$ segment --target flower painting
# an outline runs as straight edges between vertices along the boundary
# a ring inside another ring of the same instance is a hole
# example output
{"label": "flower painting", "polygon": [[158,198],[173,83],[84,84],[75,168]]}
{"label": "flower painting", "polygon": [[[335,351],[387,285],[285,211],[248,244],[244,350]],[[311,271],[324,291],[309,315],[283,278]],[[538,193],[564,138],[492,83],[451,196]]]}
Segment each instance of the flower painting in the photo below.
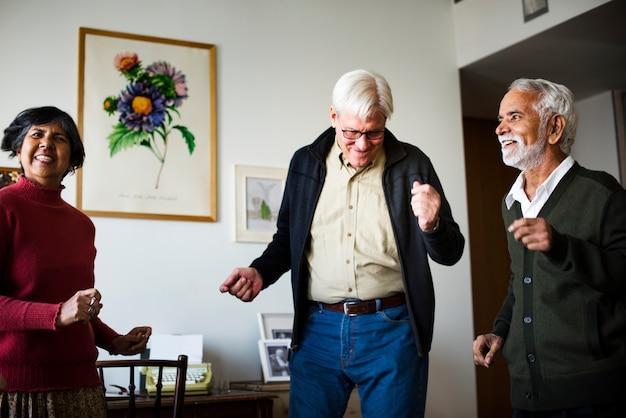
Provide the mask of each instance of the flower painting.
{"label": "flower painting", "polygon": [[79,27],[79,81],[77,121],[85,149],[86,162],[77,173],[76,207],[90,216],[103,216],[215,222],[217,209],[216,46],[205,43]]}
{"label": "flower painting", "polygon": [[195,138],[188,128],[173,121],[180,116],[179,109],[188,97],[188,91],[185,75],[166,61],[157,61],[144,68],[136,53],[124,52],[116,55],[114,59],[114,67],[129,83],[118,95],[106,97],[103,104],[104,111],[110,115],[117,115],[118,122],[108,136],[108,148],[112,158],[118,153],[132,147],[143,147],[153,155],[160,163],[159,169],[156,175],[155,189],[158,189],[160,178],[166,159],[168,147],[175,138],[174,134],[178,133],[185,144],[191,156],[195,148]]}

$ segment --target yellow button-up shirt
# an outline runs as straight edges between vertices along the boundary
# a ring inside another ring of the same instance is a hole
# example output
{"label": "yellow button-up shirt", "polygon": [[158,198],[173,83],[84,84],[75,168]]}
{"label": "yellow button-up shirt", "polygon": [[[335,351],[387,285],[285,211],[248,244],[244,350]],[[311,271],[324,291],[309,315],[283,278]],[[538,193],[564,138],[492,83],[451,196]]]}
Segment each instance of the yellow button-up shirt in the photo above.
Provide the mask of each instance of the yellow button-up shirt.
{"label": "yellow button-up shirt", "polygon": [[305,254],[310,278],[308,292],[309,299],[326,303],[337,303],[349,298],[366,300],[385,297],[404,292],[397,250],[382,186],[382,175],[386,158],[382,146],[371,164],[356,171],[343,159],[341,149],[335,143],[326,159],[326,179],[315,212],[311,228],[311,239]]}

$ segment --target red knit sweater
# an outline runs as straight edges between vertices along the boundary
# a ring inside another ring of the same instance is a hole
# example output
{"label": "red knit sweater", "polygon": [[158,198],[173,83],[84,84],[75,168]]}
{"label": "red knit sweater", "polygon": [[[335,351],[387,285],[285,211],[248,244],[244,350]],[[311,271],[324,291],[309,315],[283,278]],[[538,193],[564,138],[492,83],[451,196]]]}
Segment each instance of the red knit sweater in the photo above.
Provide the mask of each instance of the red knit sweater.
{"label": "red knit sweater", "polygon": [[42,188],[21,176],[19,183],[0,189],[0,372],[7,380],[7,391],[36,391],[69,389],[100,384],[95,367],[98,346],[109,349],[112,341],[118,334],[97,318],[87,324],[79,323],[59,329],[55,328],[55,321],[62,304],[79,290],[94,287],[95,227],[89,218],[61,198],[61,189]]}

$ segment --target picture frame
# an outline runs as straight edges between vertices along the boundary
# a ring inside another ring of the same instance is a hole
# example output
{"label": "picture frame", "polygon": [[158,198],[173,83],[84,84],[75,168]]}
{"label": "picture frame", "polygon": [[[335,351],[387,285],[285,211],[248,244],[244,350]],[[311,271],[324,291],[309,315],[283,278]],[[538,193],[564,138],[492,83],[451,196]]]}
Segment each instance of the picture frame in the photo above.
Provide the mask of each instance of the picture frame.
{"label": "picture frame", "polygon": [[261,339],[291,339],[293,325],[294,315],[289,313],[258,313],[258,321]]}
{"label": "picture frame", "polygon": [[77,171],[77,208],[89,215],[101,216],[213,222],[217,220],[216,159],[216,53],[214,45],[81,27],[79,33],[78,125],[86,152],[85,165]]}
{"label": "picture frame", "polygon": [[527,22],[535,18],[548,12],[548,0],[522,0],[523,11],[524,17],[524,22]]}
{"label": "picture frame", "polygon": [[276,230],[276,222],[282,199],[288,169],[277,168],[235,165],[236,185],[236,242],[253,242],[266,243],[270,242]]}
{"label": "picture frame", "polygon": [[614,90],[612,91],[616,130],[620,180],[622,187],[626,187],[626,90]]}
{"label": "picture frame", "polygon": [[263,378],[265,383],[272,382],[289,381],[290,379],[288,356],[290,343],[291,339],[263,339],[258,342],[262,368]]}
{"label": "picture frame", "polygon": [[2,188],[15,183],[19,180],[19,176],[22,172],[21,168],[11,167],[0,167],[0,188]]}

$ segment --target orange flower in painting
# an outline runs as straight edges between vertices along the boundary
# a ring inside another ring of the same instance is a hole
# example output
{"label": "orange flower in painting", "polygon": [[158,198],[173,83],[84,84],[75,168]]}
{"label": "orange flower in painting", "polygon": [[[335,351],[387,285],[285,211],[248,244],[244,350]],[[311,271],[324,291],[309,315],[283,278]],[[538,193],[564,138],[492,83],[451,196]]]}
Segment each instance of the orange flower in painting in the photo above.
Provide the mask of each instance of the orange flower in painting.
{"label": "orange flower in painting", "polygon": [[149,115],[152,111],[152,103],[150,99],[145,97],[140,96],[136,96],[132,101],[132,107],[135,113],[140,114]]}
{"label": "orange flower in painting", "polygon": [[120,53],[115,56],[114,61],[114,65],[117,70],[122,71],[128,71],[134,67],[139,63],[139,59],[137,53],[124,52],[126,53]]}

